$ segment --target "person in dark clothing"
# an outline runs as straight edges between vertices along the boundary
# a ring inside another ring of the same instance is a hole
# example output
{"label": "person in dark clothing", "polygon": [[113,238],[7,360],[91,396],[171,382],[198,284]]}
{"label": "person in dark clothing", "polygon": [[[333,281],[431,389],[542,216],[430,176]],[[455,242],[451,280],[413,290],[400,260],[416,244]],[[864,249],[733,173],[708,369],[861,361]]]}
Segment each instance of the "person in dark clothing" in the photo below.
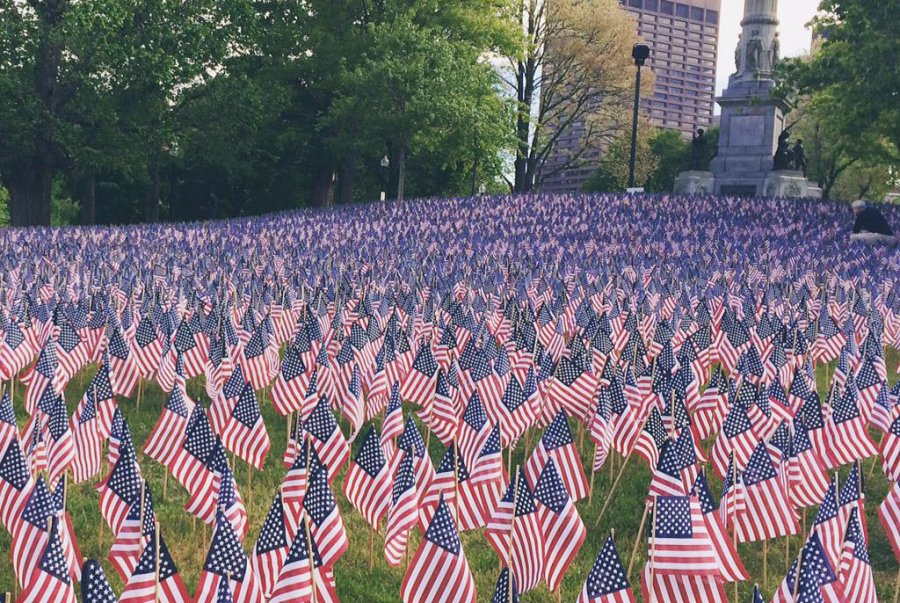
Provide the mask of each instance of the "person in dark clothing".
{"label": "person in dark clothing", "polygon": [[857,200],[852,205],[852,210],[856,217],[851,240],[858,240],[870,243],[885,243],[895,245],[897,241],[893,231],[882,213],[867,204],[865,200]]}

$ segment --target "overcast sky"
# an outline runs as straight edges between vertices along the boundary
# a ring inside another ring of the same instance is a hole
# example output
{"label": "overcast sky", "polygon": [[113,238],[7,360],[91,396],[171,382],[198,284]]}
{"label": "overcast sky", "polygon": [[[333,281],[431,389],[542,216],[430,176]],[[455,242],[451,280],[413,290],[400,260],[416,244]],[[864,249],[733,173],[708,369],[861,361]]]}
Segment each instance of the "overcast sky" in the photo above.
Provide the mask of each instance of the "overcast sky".
{"label": "overcast sky", "polygon": [[[809,51],[812,31],[804,27],[815,14],[820,0],[780,0],[779,5],[779,12],[782,54],[786,56],[796,56]],[[728,77],[734,70],[733,56],[740,31],[740,22],[743,15],[743,0],[722,0],[719,52],[717,76],[717,93],[721,92],[727,84]]]}

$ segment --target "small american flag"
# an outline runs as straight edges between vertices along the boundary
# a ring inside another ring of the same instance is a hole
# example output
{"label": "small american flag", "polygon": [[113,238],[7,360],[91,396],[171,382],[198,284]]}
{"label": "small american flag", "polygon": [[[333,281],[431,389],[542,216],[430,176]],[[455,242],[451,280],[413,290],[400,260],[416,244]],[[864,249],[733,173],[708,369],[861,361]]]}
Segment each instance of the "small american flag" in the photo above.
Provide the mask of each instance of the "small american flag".
{"label": "small american flag", "polygon": [[817,601],[827,603],[842,603],[846,600],[843,595],[837,577],[817,534],[813,533],[803,548],[798,559],[794,561],[784,580],[772,599],[772,603],[802,603],[808,601]]}
{"label": "small american flag", "polygon": [[520,593],[524,593],[536,587],[543,577],[543,542],[539,520],[532,492],[526,480],[524,472],[520,469],[517,475],[513,476],[505,494],[489,519],[485,531],[485,537],[494,549],[503,564],[511,568],[515,576]]}
{"label": "small american flag", "polygon": [[33,483],[30,471],[20,445],[18,438],[13,438],[7,443],[4,454],[0,460],[0,518],[8,531],[14,533],[22,515],[22,511],[28,500],[28,493],[32,491]]}
{"label": "small american flag", "polygon": [[120,597],[120,603],[187,603],[191,601],[175,564],[164,541],[157,524],[154,536],[144,550],[134,571],[128,581]]}
{"label": "small american flag", "polygon": [[737,515],[738,541],[747,542],[772,539],[778,537],[797,534],[799,530],[796,514],[787,498],[787,494],[782,486],[764,443],[760,442],[753,453],[742,475],[747,508]]}
{"label": "small american flag", "polygon": [[230,522],[220,507],[217,513],[214,534],[198,581],[198,585],[194,595],[193,603],[219,603],[218,595],[224,583],[232,597],[227,603],[263,603],[263,594],[249,561]]}
{"label": "small american flag", "polygon": [[878,514],[879,520],[887,535],[892,547],[895,558],[900,563],[900,482],[895,481],[893,486],[883,503],[878,507]]}
{"label": "small american flag", "polygon": [[390,468],[382,450],[377,429],[372,425],[365,436],[344,482],[344,490],[348,500],[363,516],[373,529],[378,530],[381,518],[387,514],[390,503],[389,494],[391,487]]}
{"label": "small american flag", "polygon": [[539,477],[548,460],[553,459],[571,498],[576,502],[588,496],[588,483],[568,422],[568,416],[565,410],[561,409],[547,428],[535,450],[524,467],[530,484],[536,484]]}
{"label": "small american flag", "polygon": [[350,449],[325,398],[321,398],[309,417],[304,422],[304,427],[311,438],[317,454],[327,469],[332,481],[350,455]]}
{"label": "small american flag", "polygon": [[228,449],[236,455],[258,470],[262,470],[265,459],[271,446],[268,434],[262,417],[257,399],[251,385],[246,383],[232,411],[231,415],[222,435],[223,442]]}
{"label": "small american flag", "polygon": [[59,531],[59,519],[54,517],[50,523],[47,541],[40,556],[36,559],[31,578],[24,588],[21,596],[17,599],[17,603],[42,603],[52,601],[56,603],[75,603],[76,597],[70,575],[72,570],[68,565],[63,548],[63,544]]}
{"label": "small american flag", "polygon": [[82,571],[81,594],[81,599],[83,603],[118,603],[118,599],[111,587],[99,562],[95,560],[87,560],[84,565]]}
{"label": "small american flag", "polygon": [[338,506],[329,486],[328,473],[324,467],[310,474],[307,492],[303,502],[303,509],[309,520],[309,527],[314,540],[318,543],[323,565],[329,569],[346,552],[349,544],[343,521]]}
{"label": "small american flag", "polygon": [[321,601],[325,603],[338,602],[333,579],[319,552],[316,541],[309,528],[305,519],[301,519],[299,526],[272,592],[269,603],[293,603],[297,601]]}
{"label": "small american flag", "polygon": [[876,587],[868,547],[864,530],[860,522],[858,510],[853,508],[850,515],[844,540],[840,563],[839,580],[845,600],[862,603],[877,603]]}
{"label": "small american flag", "polygon": [[258,538],[255,544],[251,558],[251,564],[254,574],[258,577],[263,595],[267,598],[271,596],[280,571],[286,560],[292,539],[292,535],[297,529],[290,530],[287,521],[290,515],[285,513],[284,504],[280,493],[276,493],[272,504],[267,514]]}
{"label": "small american flag", "polygon": [[418,523],[418,496],[413,466],[413,455],[407,450],[403,455],[394,477],[387,520],[384,551],[385,560],[393,567],[399,567],[408,544],[410,530]]}
{"label": "small american flag", "polygon": [[612,537],[608,537],[597,556],[584,584],[577,603],[634,603],[635,599],[624,567],[621,561]]}
{"label": "small american flag", "polygon": [[580,550],[587,535],[587,531],[572,500],[569,495],[553,460],[549,458],[535,486],[534,493],[544,548],[543,555],[544,578],[551,592],[556,591],[560,586],[563,578],[572,562]]}

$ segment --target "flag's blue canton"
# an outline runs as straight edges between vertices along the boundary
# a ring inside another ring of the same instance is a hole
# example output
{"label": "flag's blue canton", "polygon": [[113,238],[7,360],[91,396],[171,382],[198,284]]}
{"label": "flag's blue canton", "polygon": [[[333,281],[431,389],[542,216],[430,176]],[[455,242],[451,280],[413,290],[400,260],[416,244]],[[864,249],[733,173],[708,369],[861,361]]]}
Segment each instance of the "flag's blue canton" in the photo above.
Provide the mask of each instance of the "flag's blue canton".
{"label": "flag's blue canton", "polygon": [[209,457],[215,445],[216,440],[203,408],[197,405],[191,414],[186,427],[186,437],[183,448],[196,459],[205,462]]}
{"label": "flag's blue canton", "polygon": [[725,419],[723,426],[723,432],[728,438],[733,438],[753,428],[744,406],[740,404],[733,404],[731,409]]}
{"label": "flag's blue canton", "polygon": [[120,456],[113,469],[106,484],[108,488],[112,491],[127,504],[133,504],[140,494],[141,480],[137,470],[136,456],[132,445],[122,443],[126,445],[120,445]]}
{"label": "flag's blue canton", "polygon": [[468,470],[462,457],[457,447],[452,442],[446,450],[438,467],[437,473],[451,473],[458,472],[458,479],[460,483],[468,479],[469,475]]}
{"label": "flag's blue canton", "polygon": [[657,470],[667,475],[677,478],[679,477],[682,466],[677,447],[673,441],[667,440],[660,449],[660,453],[659,460],[657,464]]}
{"label": "flag's blue canton", "polygon": [[415,483],[415,476],[413,471],[412,456],[409,451],[403,451],[398,469],[392,485],[392,504],[396,504],[403,493],[414,487]]}
{"label": "flag's blue canton", "polygon": [[[519,603],[519,597],[516,586],[515,576],[510,572],[509,568],[504,567],[499,575],[495,590],[490,603]],[[512,579],[512,584],[509,583]]]}
{"label": "flag's blue canton", "polygon": [[691,539],[693,535],[690,501],[690,497],[680,496],[671,497],[663,496],[656,499],[656,517],[650,528],[652,536],[663,539]]}
{"label": "flag's blue canton", "polygon": [[582,372],[570,358],[564,357],[560,360],[557,369],[557,378],[560,382],[569,387],[581,376]]}
{"label": "flag's blue canton", "polygon": [[67,322],[61,326],[58,340],[60,345],[67,353],[71,353],[81,342],[81,338],[72,326]]}
{"label": "flag's blue canton", "polygon": [[192,331],[186,321],[182,321],[177,330],[175,335],[174,346],[177,352],[185,353],[195,347],[196,343],[194,339]]}
{"label": "flag's blue canton", "polygon": [[[156,573],[156,553],[155,536],[145,548],[132,575],[147,575]],[[159,534],[159,580],[161,582],[177,574],[177,569],[161,534]]]}
{"label": "flag's blue canton", "polygon": [[769,388],[767,394],[770,401],[774,401],[786,407],[789,404],[784,390],[779,381],[775,380]]}
{"label": "flag's blue canton", "polygon": [[280,492],[275,495],[272,505],[268,512],[259,536],[255,545],[255,549],[258,554],[262,554],[287,547],[288,545],[285,527],[285,521],[284,510]]}
{"label": "flag's blue canton", "polygon": [[477,390],[472,393],[462,419],[474,430],[478,431],[487,423],[488,419],[483,405]]}
{"label": "flag's blue canton", "polygon": [[813,393],[810,388],[808,383],[803,375],[800,374],[800,367],[795,368],[794,375],[789,392],[791,396],[803,399],[807,398]]}
{"label": "flag's blue canton", "polygon": [[321,567],[322,563],[318,548],[310,532],[309,537],[311,538],[307,541],[307,533],[306,518],[302,517],[296,535],[291,545],[287,558],[285,562],[285,566],[292,563],[297,563],[309,561],[309,554],[311,549],[313,555],[313,567],[317,568]]}
{"label": "flag's blue canton", "polygon": [[261,417],[258,403],[255,394],[251,385],[246,383],[233,410],[233,415],[235,419],[247,427],[250,428],[254,427]]}
{"label": "flag's blue canton", "polygon": [[187,404],[181,387],[176,386],[172,390],[166,403],[166,409],[184,418],[188,418],[189,413]]}
{"label": "flag's blue canton", "polygon": [[777,474],[764,444],[761,441],[754,451],[745,468],[743,474],[743,481],[748,487],[764,481],[775,478]]}
{"label": "flag's blue canton", "polygon": [[661,415],[656,407],[653,407],[643,428],[643,431],[651,436],[654,441],[657,450],[661,449],[664,444],[669,441],[668,435],[662,421]]}
{"label": "flag's blue canton", "polygon": [[845,538],[845,542],[851,542],[854,546],[853,555],[859,560],[871,566],[871,562],[868,549],[858,516],[858,509],[854,507],[851,511]]}
{"label": "flag's blue canton", "polygon": [[354,364],[354,365],[350,381],[348,385],[348,390],[351,395],[358,400],[362,400],[362,389],[360,381],[359,370],[358,365]]}
{"label": "flag's blue canton", "polygon": [[267,347],[264,341],[264,334],[263,330],[259,328],[253,332],[245,347],[245,355],[247,359],[252,359],[261,356],[264,352],[266,347]]}
{"label": "flag's blue canton", "polygon": [[354,356],[352,344],[350,343],[349,339],[345,339],[335,359],[340,366],[347,364],[353,361]]}
{"label": "flag's blue canton", "polygon": [[349,341],[354,348],[361,351],[368,343],[368,337],[366,331],[360,326],[359,322],[356,322],[352,325],[349,337]]}
{"label": "flag's blue canton", "polygon": [[59,519],[54,517],[51,525],[48,544],[44,550],[39,565],[40,570],[52,576],[67,585],[71,583],[68,566],[59,533]]}
{"label": "flag's blue canton", "polygon": [[698,497],[701,509],[704,514],[708,514],[717,510],[718,506],[709,488],[707,480],[705,476],[705,472],[701,469],[691,491],[691,494]]}
{"label": "flag's blue canton", "polygon": [[55,441],[59,441],[69,429],[70,426],[65,403],[61,396],[56,396],[56,402],[50,411],[48,427],[51,436]]}
{"label": "flag's blue canton", "polygon": [[549,459],[542,472],[534,488],[534,498],[538,500],[542,504],[557,514],[561,514],[569,500],[569,497],[555,464],[552,459]]}
{"label": "flag's blue canton", "polygon": [[782,421],[782,422],[773,434],[769,441],[769,444],[775,447],[781,452],[783,456],[787,456],[790,454],[792,443],[792,435],[789,427],[786,421]]}
{"label": "flag's blue canton", "polygon": [[16,426],[17,423],[9,391],[9,388],[6,388],[0,401],[0,422],[6,423],[10,425]]}
{"label": "flag's blue canton", "polygon": [[129,350],[121,334],[120,329],[113,329],[110,337],[108,351],[114,356],[122,360],[128,359],[129,354]]}
{"label": "flag's blue canton", "polygon": [[499,426],[495,424],[493,427],[480,452],[479,458],[486,457],[492,455],[500,454],[501,450],[501,444]]}
{"label": "flag's blue canton", "polygon": [[8,346],[14,350],[25,341],[25,338],[16,322],[13,321],[9,323],[5,337],[5,340]]}
{"label": "flag's blue canton", "polygon": [[839,511],[838,506],[837,485],[835,479],[833,478],[824,496],[817,513],[814,525],[821,525],[837,517]]}
{"label": "flag's blue canton", "polygon": [[[794,561],[788,574],[786,582],[791,593],[796,590],[798,603],[810,603],[824,601],[820,591],[821,586],[835,582],[837,578],[825,552],[818,534],[813,532],[802,551],[799,559]],[[797,574],[797,560],[801,560],[799,584],[795,590]]]}
{"label": "flag's blue canton", "polygon": [[144,536],[151,536],[155,527],[156,518],[153,500],[150,488],[148,483],[144,480],[143,507],[143,513],[141,511],[141,497],[140,492],[134,503],[130,506],[127,519],[131,521],[140,521],[143,514],[143,521],[141,532]]}
{"label": "flag's blue canton", "polygon": [[81,591],[83,603],[117,603],[118,600],[107,579],[98,561],[94,560],[87,560],[84,565],[82,571],[82,576]]}
{"label": "flag's blue canton", "polygon": [[859,390],[863,390],[869,387],[877,385],[881,383],[879,376],[874,363],[872,360],[867,358],[863,363],[856,377],[856,385]]}
{"label": "flag's blue canton", "polygon": [[439,547],[456,556],[461,554],[461,545],[460,540],[455,528],[453,519],[442,494],[433,518],[425,534],[424,539]]}
{"label": "flag's blue canton", "polygon": [[221,474],[217,501],[217,506],[224,508],[229,508],[237,502],[237,494],[235,486],[233,473],[226,461],[224,465],[218,470]]}
{"label": "flag's blue canton", "polygon": [[64,501],[66,500],[66,480],[58,478],[56,484],[53,488],[51,495],[55,511],[61,513],[65,511]]}
{"label": "flag's blue canton", "polygon": [[216,599],[216,603],[233,603],[233,598],[228,579],[220,579],[217,589]]}
{"label": "flag's blue canton", "polygon": [[813,394],[804,399],[799,414],[803,420],[808,430],[814,430],[824,428],[824,419],[820,401],[817,394]]}
{"label": "flag's blue canton", "polygon": [[502,398],[502,402],[503,404],[509,412],[513,412],[526,402],[526,397],[524,391],[517,378],[514,375],[509,382]]}
{"label": "flag's blue canton", "polygon": [[282,362],[282,376],[285,380],[290,381],[302,375],[307,371],[298,350],[293,347],[289,347]]}
{"label": "flag's blue canton", "polygon": [[861,417],[857,402],[857,392],[854,386],[848,386],[833,408],[833,412],[832,416],[835,424],[839,424]]}
{"label": "flag's blue canton", "polygon": [[857,460],[851,467],[851,469],[839,493],[839,503],[841,507],[852,504],[865,498],[865,484],[863,474],[861,470],[861,462]]}
{"label": "flag's blue canton", "polygon": [[369,429],[357,454],[355,460],[356,464],[367,474],[372,478],[376,478],[386,464],[386,459],[379,442],[379,435],[373,424]]}
{"label": "flag's blue canton", "polygon": [[517,491],[515,495],[515,513],[516,517],[520,517],[537,512],[532,491],[528,484],[523,470],[520,468],[518,477],[515,481],[515,486]]}
{"label": "flag's blue canton", "polygon": [[758,585],[757,584],[754,588],[753,603],[766,603],[765,599],[763,598],[762,594]]}
{"label": "flag's blue canton", "polygon": [[21,492],[28,483],[30,475],[29,470],[22,452],[17,438],[12,438],[9,442],[5,452],[0,462],[0,481],[8,483]]}
{"label": "flag's blue canton", "polygon": [[231,578],[242,583],[244,579],[247,567],[247,558],[231,525],[220,508],[216,514],[216,523],[215,530],[204,565],[204,570],[224,577],[231,571]]}
{"label": "flag's blue canton", "polygon": [[397,448],[403,450],[412,450],[417,457],[424,457],[426,453],[425,443],[411,415],[405,423],[403,432],[397,440]]}
{"label": "flag's blue canton", "polygon": [[21,519],[29,523],[42,531],[46,531],[48,526],[47,519],[56,514],[56,507],[52,497],[43,476],[39,476],[22,512]]}
{"label": "flag's blue canton", "polygon": [[312,521],[316,526],[320,526],[328,517],[336,507],[336,503],[328,483],[328,472],[321,468],[310,475],[308,482],[307,492],[304,498],[303,505]]}
{"label": "flag's blue canton", "polygon": [[318,367],[312,372],[307,389],[307,391],[305,395],[307,399],[313,398],[318,392]]}
{"label": "flag's blue canton", "polygon": [[551,450],[567,446],[573,443],[570,428],[567,420],[568,416],[565,410],[561,409],[554,418],[542,437],[542,443],[547,450]]}
{"label": "flag's blue canton", "polygon": [[157,335],[156,330],[152,322],[149,318],[142,318],[139,323],[135,335],[136,342],[143,348],[150,345],[157,340]]}
{"label": "flag's blue canton", "polygon": [[223,387],[222,394],[227,399],[232,399],[238,397],[244,389],[245,382],[240,364],[237,364]]}
{"label": "flag's blue canton", "polygon": [[336,421],[325,398],[321,398],[319,402],[313,410],[309,417],[304,421],[304,425],[307,431],[315,438],[323,442],[327,441],[337,427]]}
{"label": "flag's blue canton", "polygon": [[429,346],[423,342],[419,347],[419,350],[413,363],[412,368],[425,375],[429,376],[433,376],[438,367]]}
{"label": "flag's blue canton", "polygon": [[627,408],[628,404],[626,399],[623,385],[621,381],[618,377],[614,377],[610,382],[609,388],[605,390],[601,390],[601,393],[605,391],[608,395],[609,407],[612,413],[619,415],[623,414]]}
{"label": "flag's blue canton", "polygon": [[93,377],[88,388],[88,392],[95,396],[97,401],[103,401],[113,399],[114,393],[111,384],[108,365],[104,363]]}
{"label": "flag's blue canton", "polygon": [[586,590],[589,598],[594,599],[629,589],[630,585],[613,540],[609,537],[600,551],[586,580]]}

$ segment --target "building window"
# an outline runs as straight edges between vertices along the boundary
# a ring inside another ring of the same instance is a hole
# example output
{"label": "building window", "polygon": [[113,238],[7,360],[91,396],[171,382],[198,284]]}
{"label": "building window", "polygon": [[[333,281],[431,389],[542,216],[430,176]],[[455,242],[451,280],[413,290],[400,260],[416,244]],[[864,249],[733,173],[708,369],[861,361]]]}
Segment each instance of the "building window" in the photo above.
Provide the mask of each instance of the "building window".
{"label": "building window", "polygon": [[704,10],[699,7],[691,7],[691,19],[702,22],[704,19]]}
{"label": "building window", "polygon": [[718,24],[719,18],[718,11],[712,10],[706,10],[706,22],[712,24]]}
{"label": "building window", "polygon": [[682,4],[677,4],[675,8],[675,12],[676,16],[685,18],[689,18],[689,6]]}
{"label": "building window", "polygon": [[660,12],[664,14],[670,15],[674,15],[674,2],[667,0],[660,0]]}

